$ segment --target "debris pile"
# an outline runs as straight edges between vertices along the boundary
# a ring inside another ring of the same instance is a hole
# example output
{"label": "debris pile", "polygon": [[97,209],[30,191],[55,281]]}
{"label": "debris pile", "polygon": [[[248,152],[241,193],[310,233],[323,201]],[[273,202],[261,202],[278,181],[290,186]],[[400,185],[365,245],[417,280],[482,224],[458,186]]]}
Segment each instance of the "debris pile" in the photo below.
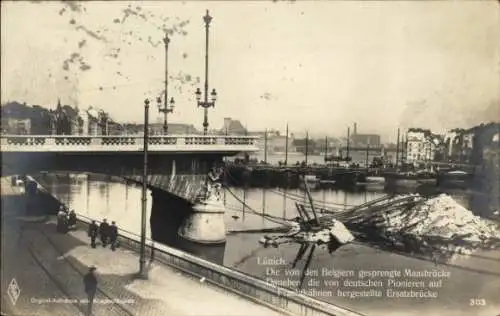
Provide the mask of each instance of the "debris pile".
{"label": "debris pile", "polygon": [[429,199],[417,194],[407,194],[380,198],[349,210],[332,213],[319,219],[319,223],[312,225],[308,225],[315,222],[311,219],[303,220],[310,217],[304,206],[298,207],[299,214],[304,213],[303,219],[297,223],[291,222],[290,229],[285,235],[265,236],[259,241],[266,246],[271,245],[276,247],[280,244],[293,242],[315,244],[331,244],[335,246],[333,251],[340,246],[351,242],[355,239],[389,251],[398,251],[422,257],[436,261],[450,261],[456,254],[467,255],[478,249],[493,249],[500,246],[500,228],[495,222],[476,216],[445,193]]}
{"label": "debris pile", "polygon": [[430,255],[434,258],[450,259],[456,254],[469,254],[476,249],[492,249],[500,244],[500,231],[498,225],[488,220],[480,218],[459,204],[450,196],[443,194],[436,197],[411,203],[405,206],[399,205],[393,208],[383,209],[377,212],[364,213],[361,220],[359,215],[356,219],[346,219],[346,225],[353,230],[370,232],[365,237],[371,240],[375,236],[384,240],[393,248],[402,248],[405,252],[420,253],[424,255]]}
{"label": "debris pile", "polygon": [[259,242],[265,245],[271,245],[276,246],[279,244],[293,241],[302,243],[328,244],[333,242],[339,244],[346,244],[353,241],[355,238],[347,228],[339,221],[333,220],[326,226],[322,228],[309,230],[302,230],[298,223],[291,223],[291,229],[284,235],[278,235],[273,237],[267,236],[262,237]]}

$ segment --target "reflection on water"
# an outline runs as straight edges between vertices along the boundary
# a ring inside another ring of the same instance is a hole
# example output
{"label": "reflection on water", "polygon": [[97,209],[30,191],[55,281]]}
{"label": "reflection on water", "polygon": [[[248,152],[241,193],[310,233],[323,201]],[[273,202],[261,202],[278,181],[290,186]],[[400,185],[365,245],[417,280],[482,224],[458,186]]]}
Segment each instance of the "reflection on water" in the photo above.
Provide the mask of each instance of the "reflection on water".
{"label": "reflection on water", "polygon": [[[94,175],[45,175],[36,177],[47,190],[70,208],[82,215],[99,220],[105,218],[109,221],[116,221],[121,228],[131,232],[139,232],[140,228],[141,194],[141,187],[126,182],[119,178],[110,178]],[[225,219],[228,230],[233,231],[249,230],[275,227],[279,225],[264,219],[260,214],[267,214],[278,217],[288,218],[297,216],[294,203],[307,201],[305,193],[299,190],[259,189],[242,189],[234,188],[224,194],[224,200],[227,208]],[[382,196],[384,192],[367,192],[349,193],[339,190],[323,190],[311,192],[313,199],[336,208],[343,208],[347,206],[357,205]],[[147,217],[151,216],[151,191],[147,195]],[[148,235],[150,232],[150,227],[148,227]]]}
{"label": "reflection on water", "polygon": [[[119,228],[131,232],[140,233],[141,197],[141,188],[130,184],[126,184],[125,181],[118,178],[113,178],[106,182],[106,177],[91,175],[50,175],[46,174],[35,177],[40,184],[69,208],[74,209],[76,213],[93,219],[100,220],[105,218],[109,221],[116,221]],[[152,203],[150,192],[146,195],[147,199],[147,216],[150,217]],[[147,222],[147,237],[151,238],[149,221]]]}
{"label": "reflection on water", "polygon": [[[192,253],[200,257],[267,280],[266,266],[261,263],[262,258],[282,257],[288,263],[278,269],[295,269],[300,270],[298,274],[288,277],[293,281],[298,281],[287,287],[297,289],[302,282],[305,288],[312,277],[306,277],[301,271],[334,266],[339,269],[389,269],[400,266],[432,269],[433,265],[403,257],[395,257],[384,252],[360,245],[352,244],[340,246],[325,245],[310,247],[295,243],[281,245],[277,248],[270,247],[264,248],[258,241],[263,233],[246,233],[241,231],[277,227],[277,223],[269,221],[262,217],[262,213],[283,218],[290,218],[298,215],[295,209],[295,202],[306,201],[305,192],[298,190],[281,191],[277,189],[250,189],[246,190],[234,188],[223,194],[226,205],[225,221],[228,230],[242,232],[228,234],[226,245],[205,246],[188,242],[175,237],[166,243],[170,246]],[[79,214],[99,220],[106,218],[110,221],[116,221],[120,229],[139,234],[140,230],[141,198],[141,187],[129,184],[118,178],[101,177],[92,175],[41,175],[36,178],[49,192]],[[358,205],[385,195],[383,188],[376,189],[372,188],[355,192],[347,192],[340,190],[321,190],[312,192],[312,198],[332,208],[340,209],[354,205]],[[329,301],[342,302],[347,305],[361,302],[353,299],[326,296],[317,298]],[[454,196],[468,208],[475,198],[470,198],[457,191]],[[175,219],[170,222],[161,227],[172,236],[176,236]],[[152,201],[151,194],[147,194],[147,217],[151,216]],[[151,226],[148,219],[147,235],[151,237]],[[372,303],[375,298],[362,298]],[[326,290],[324,284],[316,290]],[[162,216],[172,216],[165,211]]]}

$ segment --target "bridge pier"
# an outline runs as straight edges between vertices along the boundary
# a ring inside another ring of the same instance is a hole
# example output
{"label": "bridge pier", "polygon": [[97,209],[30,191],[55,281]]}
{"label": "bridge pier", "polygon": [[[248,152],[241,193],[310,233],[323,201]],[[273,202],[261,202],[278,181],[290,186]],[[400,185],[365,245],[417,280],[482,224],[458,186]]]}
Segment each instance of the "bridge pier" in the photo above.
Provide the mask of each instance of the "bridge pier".
{"label": "bridge pier", "polygon": [[222,199],[221,198],[221,185],[217,183],[218,184],[207,184],[207,192],[205,197],[193,206],[192,212],[186,218],[178,231],[179,236],[190,241],[205,244],[221,244],[226,242],[226,226],[224,221],[225,207]]}

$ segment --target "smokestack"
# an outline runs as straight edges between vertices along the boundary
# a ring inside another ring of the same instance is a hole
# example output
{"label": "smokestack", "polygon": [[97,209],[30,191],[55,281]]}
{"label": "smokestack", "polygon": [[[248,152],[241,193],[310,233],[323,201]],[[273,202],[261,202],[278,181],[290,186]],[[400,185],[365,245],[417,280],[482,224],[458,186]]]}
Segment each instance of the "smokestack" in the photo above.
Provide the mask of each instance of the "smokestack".
{"label": "smokestack", "polygon": [[353,135],[357,135],[357,124],[355,121],[353,128]]}

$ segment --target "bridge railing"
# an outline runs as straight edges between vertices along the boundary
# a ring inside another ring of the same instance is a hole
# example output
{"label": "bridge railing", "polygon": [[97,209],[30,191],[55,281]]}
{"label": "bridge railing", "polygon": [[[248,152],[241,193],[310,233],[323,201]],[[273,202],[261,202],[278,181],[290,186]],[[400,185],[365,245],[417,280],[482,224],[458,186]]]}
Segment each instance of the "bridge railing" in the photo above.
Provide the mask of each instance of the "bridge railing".
{"label": "bridge railing", "polygon": [[[1,144],[9,146],[118,146],[143,145],[143,136],[138,136],[121,135],[119,136],[93,136],[71,135],[1,135]],[[248,146],[256,146],[258,137],[248,136],[230,136],[208,135],[167,135],[163,136],[149,136],[148,145],[173,146],[199,146],[208,145],[231,146],[237,145]]]}

